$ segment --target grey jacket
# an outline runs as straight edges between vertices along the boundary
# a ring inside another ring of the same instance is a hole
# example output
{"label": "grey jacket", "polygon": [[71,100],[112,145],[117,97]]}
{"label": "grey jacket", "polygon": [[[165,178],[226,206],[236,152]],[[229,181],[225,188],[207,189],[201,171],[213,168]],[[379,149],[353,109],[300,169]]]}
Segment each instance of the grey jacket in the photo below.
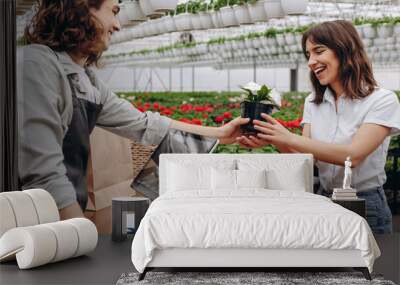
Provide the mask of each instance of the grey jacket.
{"label": "grey jacket", "polygon": [[76,201],[75,191],[66,174],[66,169],[63,163],[62,143],[72,117],[73,111],[71,89],[67,78],[68,74],[77,74],[74,88],[78,91],[77,96],[89,101],[103,104],[103,109],[98,117],[97,125],[116,134],[139,142],[143,144],[159,144],[168,133],[171,120],[156,113],[148,112],[142,113],[132,106],[128,101],[119,98],[100,80],[94,75],[95,86],[92,85],[83,68],[72,61],[68,54],[64,52],[55,52],[45,45],[29,45],[18,51],[18,62],[17,66],[18,80],[19,158],[19,176],[22,189],[35,188],[43,188],[50,192],[57,204],[58,208],[63,208]]}

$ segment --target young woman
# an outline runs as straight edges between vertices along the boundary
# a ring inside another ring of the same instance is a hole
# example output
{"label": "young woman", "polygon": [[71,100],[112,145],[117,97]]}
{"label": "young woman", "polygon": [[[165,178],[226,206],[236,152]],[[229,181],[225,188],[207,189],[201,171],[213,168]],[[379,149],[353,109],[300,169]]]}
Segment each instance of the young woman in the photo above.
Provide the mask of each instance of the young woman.
{"label": "young woman", "polygon": [[[147,112],[141,113],[128,102],[117,97],[94,73],[89,67],[96,64],[102,53],[108,47],[111,35],[121,29],[117,16],[119,9],[118,0],[42,0],[31,23],[27,28],[25,34],[29,43],[19,55],[18,69],[20,77],[19,92],[19,121],[20,125],[19,152],[19,175],[21,188],[43,188],[50,192],[58,205],[62,219],[82,215],[81,208],[85,209],[87,200],[86,171],[90,149],[89,136],[96,125],[122,136],[146,144],[159,144],[164,141],[173,142],[173,138],[165,138],[178,130],[202,136],[217,138],[223,143],[232,143],[240,133],[240,125],[248,122],[247,119],[238,118],[219,128],[190,125],[161,116],[157,113]],[[185,148],[174,147],[179,151]]]}
{"label": "young woman", "polygon": [[385,165],[390,136],[400,132],[400,105],[397,97],[393,92],[378,87],[373,75],[371,65],[364,50],[363,44],[354,26],[349,21],[339,20],[322,23],[311,28],[303,35],[302,42],[303,51],[307,60],[314,92],[306,98],[302,122],[303,128],[302,136],[291,133],[270,116],[264,115],[266,122],[254,121],[255,127],[260,133],[255,137],[239,137],[237,141],[249,147],[258,147],[268,144],[273,144],[282,152],[313,153],[318,168],[321,187],[318,194],[331,195],[333,188],[342,188],[345,159],[350,156],[352,163],[352,185],[357,191],[358,197],[366,199],[367,221],[375,233],[389,233],[392,229],[392,216],[382,187],[386,180]]}

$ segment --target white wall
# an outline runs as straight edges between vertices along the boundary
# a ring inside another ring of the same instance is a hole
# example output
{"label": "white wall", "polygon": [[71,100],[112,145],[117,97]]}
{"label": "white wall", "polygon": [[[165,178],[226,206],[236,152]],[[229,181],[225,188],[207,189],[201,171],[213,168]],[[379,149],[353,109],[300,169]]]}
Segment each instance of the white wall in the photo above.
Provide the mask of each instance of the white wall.
{"label": "white wall", "polygon": [[[120,67],[118,68],[106,68],[98,70],[99,76],[115,91],[126,91],[168,91],[171,83],[172,91],[203,91],[216,91],[239,90],[239,86],[253,80],[254,73],[252,68],[242,69],[232,69],[229,71],[230,75],[230,84],[228,88],[228,70],[217,70],[207,67],[196,67],[194,70],[194,84],[192,80],[192,67],[180,68],[172,68],[171,71],[167,68],[156,68],[151,70],[148,68],[136,68],[136,76],[133,68]],[[290,88],[290,70],[286,68],[257,68],[256,75],[256,81],[260,84],[265,84],[274,87],[280,91],[288,91]],[[374,73],[377,80],[382,87],[393,90],[400,90],[400,67],[391,70],[375,68]],[[299,68],[299,85],[298,87],[300,91],[309,91],[310,87],[308,77],[308,72],[307,68]],[[134,78],[136,78],[137,84],[134,83]]]}

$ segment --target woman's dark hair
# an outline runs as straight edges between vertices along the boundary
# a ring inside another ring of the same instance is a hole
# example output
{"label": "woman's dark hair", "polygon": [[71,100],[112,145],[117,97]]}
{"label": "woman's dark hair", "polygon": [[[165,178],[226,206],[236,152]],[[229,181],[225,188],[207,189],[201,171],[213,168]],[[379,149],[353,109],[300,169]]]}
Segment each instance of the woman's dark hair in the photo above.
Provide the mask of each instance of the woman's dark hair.
{"label": "woman's dark hair", "polygon": [[[373,75],[371,64],[367,56],[362,42],[357,31],[351,22],[343,20],[335,20],[326,22],[313,26],[303,34],[302,41],[302,47],[304,55],[308,59],[306,48],[306,41],[308,40],[315,44],[321,44],[332,50],[339,60],[339,78],[343,86],[345,95],[353,99],[359,99],[370,95],[374,90],[377,85]],[[322,103],[324,93],[327,87],[320,84],[314,73],[310,70],[310,77],[315,93],[314,103],[318,104]]]}
{"label": "woman's dark hair", "polygon": [[45,45],[56,51],[65,51],[74,54],[87,57],[87,65],[97,64],[100,57],[105,48],[102,38],[104,28],[100,22],[90,12],[90,8],[99,9],[105,0],[40,0],[38,3],[38,8],[31,22],[25,29],[25,34],[28,44],[32,43]]}

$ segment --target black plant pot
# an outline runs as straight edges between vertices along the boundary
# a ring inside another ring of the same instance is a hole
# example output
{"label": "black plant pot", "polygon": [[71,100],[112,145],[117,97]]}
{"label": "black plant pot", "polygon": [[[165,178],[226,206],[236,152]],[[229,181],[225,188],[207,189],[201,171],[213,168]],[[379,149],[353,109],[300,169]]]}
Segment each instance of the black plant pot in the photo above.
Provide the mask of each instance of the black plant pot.
{"label": "black plant pot", "polygon": [[242,129],[244,133],[257,133],[257,129],[254,129],[253,122],[254,119],[264,121],[266,121],[261,117],[261,113],[271,114],[273,110],[274,106],[274,105],[270,104],[266,104],[258,102],[254,102],[244,101],[241,104],[241,117],[244,118],[250,118],[250,122],[241,126],[241,130]]}

